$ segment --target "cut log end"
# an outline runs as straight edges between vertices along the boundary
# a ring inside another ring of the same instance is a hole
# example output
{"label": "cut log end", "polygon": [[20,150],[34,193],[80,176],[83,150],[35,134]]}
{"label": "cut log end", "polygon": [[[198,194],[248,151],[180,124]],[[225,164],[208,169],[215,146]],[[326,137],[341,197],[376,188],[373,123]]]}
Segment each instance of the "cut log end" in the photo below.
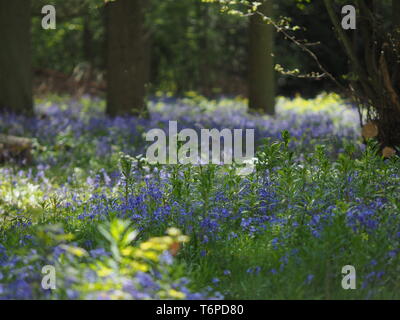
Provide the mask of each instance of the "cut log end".
{"label": "cut log end", "polygon": [[384,149],[383,147],[382,154],[384,158],[390,158],[396,155],[396,150],[390,147],[385,147]]}
{"label": "cut log end", "polygon": [[364,139],[369,139],[377,137],[379,132],[377,124],[374,122],[372,121],[363,126],[362,131],[362,135]]}
{"label": "cut log end", "polygon": [[28,164],[32,162],[32,140],[28,138],[12,136],[8,135],[0,134],[0,163],[9,162],[24,163]]}

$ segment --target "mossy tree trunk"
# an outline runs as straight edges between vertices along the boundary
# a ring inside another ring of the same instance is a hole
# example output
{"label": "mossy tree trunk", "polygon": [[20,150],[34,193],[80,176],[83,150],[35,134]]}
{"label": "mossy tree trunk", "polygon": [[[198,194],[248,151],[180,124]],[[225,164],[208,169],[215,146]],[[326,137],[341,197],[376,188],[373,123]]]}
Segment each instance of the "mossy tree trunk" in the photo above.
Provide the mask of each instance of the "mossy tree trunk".
{"label": "mossy tree trunk", "polygon": [[145,98],[146,92],[146,84],[149,74],[149,63],[147,45],[147,34],[145,26],[145,6],[149,0],[119,0],[106,3],[107,37],[107,113],[111,116],[123,115],[127,114],[140,115],[146,114]]}
{"label": "mossy tree trunk", "polygon": [[32,87],[31,47],[31,4],[30,0],[11,0],[13,1],[0,0],[0,42],[1,46],[0,51],[0,112],[5,111],[14,112],[20,114],[33,114]]}
{"label": "mossy tree trunk", "polygon": [[[273,53],[274,43],[274,29],[272,25],[267,23],[260,14],[253,14],[250,19],[250,25],[249,30],[250,34],[249,55],[249,108],[256,111],[261,111],[267,114],[275,114],[275,77]],[[273,15],[273,0],[264,0],[257,10],[263,15],[270,17]]]}

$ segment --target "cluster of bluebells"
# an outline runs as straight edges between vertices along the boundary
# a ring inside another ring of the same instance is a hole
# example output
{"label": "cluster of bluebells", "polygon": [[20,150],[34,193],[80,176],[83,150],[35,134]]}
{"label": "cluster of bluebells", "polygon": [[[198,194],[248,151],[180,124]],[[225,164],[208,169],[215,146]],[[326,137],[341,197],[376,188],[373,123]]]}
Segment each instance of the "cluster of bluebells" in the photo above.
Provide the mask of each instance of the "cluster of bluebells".
{"label": "cluster of bluebells", "polygon": [[[112,267],[116,263],[110,249],[100,248],[93,249],[88,252],[72,243],[68,245],[62,243],[45,249],[40,247],[40,236],[29,239],[30,243],[21,248],[21,254],[15,254],[0,244],[0,299],[74,299],[107,300],[116,299],[137,300],[160,299],[186,299],[190,300],[223,299],[222,295],[209,287],[201,292],[194,292],[188,287],[190,280],[185,277],[176,278],[171,276],[171,271],[174,266],[174,258],[170,250],[164,250],[160,255],[149,255],[157,264],[151,267],[143,259],[141,264],[130,258],[119,262],[119,267],[112,269],[108,267],[107,261],[111,261]],[[55,266],[55,288],[44,288],[42,284],[43,278],[42,270],[43,266]],[[150,244],[148,254],[159,251],[153,244],[162,243],[156,240],[164,238],[154,238],[141,244],[140,248]],[[127,255],[124,251],[135,247],[120,247],[121,255]],[[53,231],[60,236],[66,236],[62,230],[57,228]],[[170,238],[164,236],[165,240],[182,238],[177,232],[177,236]],[[41,248],[37,250],[31,247]],[[83,262],[81,257],[85,257]]]}
{"label": "cluster of bluebells", "polygon": [[114,151],[121,151],[130,155],[144,154],[147,146],[143,134],[152,128],[167,128],[169,120],[177,120],[179,128],[191,128],[198,131],[202,128],[229,129],[255,129],[256,144],[260,144],[263,138],[279,139],[282,130],[288,130],[292,137],[291,146],[300,152],[307,152],[317,143],[325,143],[331,145],[333,154],[343,147],[343,141],[355,141],[358,135],[356,112],[347,110],[341,106],[337,105],[336,117],[341,117],[339,121],[333,121],[331,113],[323,112],[307,112],[300,114],[296,111],[281,109],[276,117],[262,117],[247,113],[242,102],[233,100],[223,99],[213,107],[206,110],[201,106],[182,100],[161,99],[150,104],[150,118],[123,117],[109,118],[96,109],[89,113],[82,111],[83,107],[78,101],[70,102],[67,110],[56,104],[38,104],[37,109],[38,116],[33,118],[8,114],[0,114],[0,133],[34,138],[41,145],[51,146],[62,152],[47,154],[38,153],[36,161],[44,165],[52,165],[74,161],[73,157],[84,151],[88,153],[92,150],[94,157],[108,158]]}
{"label": "cluster of bluebells", "polygon": [[[57,221],[73,231],[78,230],[85,241],[80,244],[94,261],[100,262],[111,257],[112,252],[85,238],[97,225],[116,218],[128,220],[140,234],[149,237],[162,234],[170,227],[177,226],[189,236],[200,257],[205,257],[215,242],[232,241],[240,237],[254,237],[271,232],[270,247],[281,254],[275,267],[267,271],[256,265],[247,269],[247,274],[254,276],[264,273],[274,275],[284,272],[291,260],[300,259],[301,243],[293,248],[293,235],[297,232],[305,233],[317,241],[322,241],[326,230],[339,221],[343,228],[355,235],[362,234],[365,238],[384,231],[388,240],[395,245],[400,242],[399,215],[384,212],[396,212],[392,199],[385,195],[371,197],[364,189],[365,183],[370,183],[376,192],[384,188],[398,189],[399,175],[394,172],[382,181],[377,175],[372,182],[359,169],[353,169],[343,175],[331,159],[344,151],[346,141],[357,144],[356,112],[346,112],[347,119],[332,120],[342,115],[322,112],[300,114],[294,111],[282,109],[276,117],[262,117],[248,114],[241,103],[233,100],[222,100],[214,106],[194,105],[188,101],[163,100],[152,102],[150,118],[120,117],[111,119],[96,111],[89,114],[82,111],[79,104],[71,104],[68,112],[56,105],[37,108],[45,116],[34,118],[4,114],[0,116],[1,133],[33,137],[37,142],[34,165],[27,169],[18,169],[14,166],[0,168],[0,194],[6,205],[0,205],[0,215],[13,210],[12,216],[6,222],[8,236],[14,232],[20,237],[8,250],[0,244],[0,298],[29,298],[56,297],[40,287],[41,265],[56,264],[61,256],[71,268],[63,279],[63,291],[56,294],[58,298],[79,299],[151,299],[166,298],[159,293],[165,274],[140,270],[132,277],[107,275],[113,287],[100,290],[88,290],[104,280],[100,275],[85,267],[76,268],[77,258],[66,253],[65,248],[56,245],[50,246],[43,252],[31,248],[43,248],[28,235],[37,222]],[[231,174],[227,168],[214,168],[210,166],[182,166],[177,169],[170,166],[151,166],[134,160],[129,172],[121,173],[120,153],[136,156],[145,153],[146,145],[143,135],[148,129],[168,127],[168,120],[177,120],[180,127],[198,130],[202,128],[255,128],[257,144],[261,145],[263,138],[271,138],[273,142],[281,140],[283,130],[287,130],[291,138],[287,147],[295,154],[294,159],[286,149],[268,156],[280,159],[274,166],[268,161],[249,177],[239,177]],[[187,278],[168,280],[169,298],[201,299],[212,296],[212,292],[194,293],[189,289]],[[365,278],[365,286],[384,276],[383,270],[372,267],[370,275]],[[331,146],[326,151],[326,159],[317,159],[315,148],[316,143]],[[163,265],[170,266],[174,259],[167,251],[159,257]],[[32,213],[32,208],[40,208],[48,217],[42,221]],[[52,176],[54,167],[67,175],[54,182]],[[384,259],[395,259],[399,252],[390,247]],[[303,283],[310,285],[316,281],[314,273],[308,273]],[[217,285],[221,280],[215,277],[209,285]],[[312,162],[305,164],[304,158],[311,155]],[[231,270],[223,270],[223,276],[231,276]],[[332,164],[322,170],[325,160]],[[218,293],[213,298],[223,298]],[[10,243],[12,236],[3,243]],[[331,178],[323,177],[328,172]]]}

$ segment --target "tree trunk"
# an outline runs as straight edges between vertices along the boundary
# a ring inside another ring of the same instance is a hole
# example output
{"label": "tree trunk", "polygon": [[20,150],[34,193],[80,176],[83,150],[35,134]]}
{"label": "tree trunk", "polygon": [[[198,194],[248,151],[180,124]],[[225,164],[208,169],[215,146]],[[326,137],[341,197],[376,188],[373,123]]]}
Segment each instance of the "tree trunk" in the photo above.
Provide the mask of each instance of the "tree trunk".
{"label": "tree trunk", "polygon": [[[400,1],[398,0],[392,0],[392,21],[393,31],[394,37],[393,35],[394,40],[397,44],[398,59],[400,60]],[[400,88],[400,63],[399,65],[398,63],[393,72],[393,77],[392,79],[393,83],[398,83],[399,90]]]}
{"label": "tree trunk", "polygon": [[82,35],[83,51],[84,58],[87,63],[92,67],[93,67],[93,59],[94,55],[93,48],[93,37],[91,28],[90,23],[90,16],[89,12],[85,12],[83,19],[83,31]]}
{"label": "tree trunk", "polygon": [[[333,0],[323,0],[338,37],[344,46],[345,52],[354,67],[355,78],[352,82],[352,88],[348,93],[358,104],[362,108],[367,110],[367,121],[369,121],[363,129],[363,134],[365,138],[371,138],[364,135],[370,126],[375,128],[373,137],[377,139],[384,156],[392,153],[386,150],[394,150],[400,146],[400,84],[398,80],[399,56],[400,47],[399,42],[394,40],[388,31],[377,23],[378,19],[374,0],[357,0],[361,19],[359,26],[362,38],[364,58],[358,57],[350,42],[349,35],[340,25],[339,14],[335,9]],[[395,11],[399,5],[395,0],[392,4]],[[394,17],[393,26],[398,25]]]}
{"label": "tree trunk", "polygon": [[392,18],[394,29],[396,29],[400,27],[400,1],[398,0],[392,0]]}
{"label": "tree trunk", "polygon": [[[273,26],[269,24],[258,14],[254,14],[250,19],[250,27],[249,70],[249,108],[253,110],[260,111],[270,114],[275,114],[275,83],[273,54],[274,36]],[[273,12],[273,5],[272,0],[264,0],[263,4],[257,8],[264,16],[271,17]]]}
{"label": "tree trunk", "polygon": [[112,116],[128,114],[138,115],[142,115],[146,113],[145,101],[146,89],[146,83],[148,78],[149,66],[149,60],[147,56],[146,44],[145,15],[145,7],[147,0],[119,0],[106,3],[107,26],[107,113]]}
{"label": "tree trunk", "polygon": [[0,54],[0,111],[8,111],[23,114],[33,114],[32,88],[31,48],[31,38],[30,34],[31,22],[31,5],[30,0],[11,0],[13,1],[0,0],[0,41],[1,45]]}
{"label": "tree trunk", "polygon": [[397,29],[400,27],[400,0],[392,0],[392,29],[394,42],[391,45],[384,43],[379,62],[380,72],[382,75],[382,82],[384,89],[384,98],[386,103],[379,102],[382,106],[381,108],[377,108],[379,132],[378,137],[382,149],[387,148],[395,148],[400,153],[400,81],[399,77],[400,63],[400,47],[399,43],[400,37],[400,30]]}

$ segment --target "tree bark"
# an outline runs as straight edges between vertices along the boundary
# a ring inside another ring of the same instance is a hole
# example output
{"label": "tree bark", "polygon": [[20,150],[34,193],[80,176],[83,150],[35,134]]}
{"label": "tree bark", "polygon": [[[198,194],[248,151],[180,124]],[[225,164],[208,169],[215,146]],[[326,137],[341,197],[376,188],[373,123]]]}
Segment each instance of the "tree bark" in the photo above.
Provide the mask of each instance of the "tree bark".
{"label": "tree bark", "polygon": [[[400,1],[398,0],[392,0],[392,18],[393,32],[395,41],[397,44],[397,49],[398,55],[400,58]],[[392,79],[393,83],[398,83],[400,88],[400,64],[398,64],[395,68],[393,73],[393,77]]]}
{"label": "tree bark", "polygon": [[400,1],[398,0],[392,0],[392,20],[394,28],[395,29],[399,28],[400,26]]}
{"label": "tree bark", "polygon": [[32,86],[31,47],[31,37],[30,33],[31,25],[31,5],[30,0],[11,0],[13,1],[0,0],[0,41],[1,45],[0,54],[0,111],[14,112],[20,114],[33,114]]}
{"label": "tree bark", "polygon": [[[356,0],[359,10],[360,24],[359,22],[360,33],[363,45],[363,56],[358,56],[351,44],[348,36],[349,32],[342,29],[339,20],[340,13],[334,11],[334,0],[324,0],[325,5],[338,36],[339,40],[343,43],[345,52],[354,67],[354,72],[356,76],[352,82],[350,95],[361,108],[367,110],[367,124],[364,128],[364,134],[370,125],[377,126],[373,136],[379,143],[381,151],[385,157],[392,153],[388,151],[397,149],[400,145],[400,92],[397,74],[399,66],[398,54],[399,50],[399,45],[387,31],[378,24],[376,2],[372,0]],[[393,4],[393,27],[397,25],[396,15],[399,15],[398,6],[398,1],[394,0]]]}
{"label": "tree bark", "polygon": [[[250,19],[250,26],[249,71],[249,108],[253,110],[265,112],[267,114],[275,114],[275,76],[273,55],[274,39],[274,31],[273,26],[267,23],[260,14],[253,14]],[[264,0],[261,6],[258,7],[258,11],[267,17],[271,17],[273,13],[273,0]]]}
{"label": "tree bark", "polygon": [[148,79],[149,67],[148,51],[146,49],[147,44],[145,22],[145,7],[147,0],[119,0],[106,3],[107,28],[107,112],[110,116],[114,116],[127,114],[140,115],[146,114],[145,100],[146,90],[146,83]]}
{"label": "tree bark", "polygon": [[82,35],[83,51],[84,58],[86,62],[90,64],[91,67],[93,67],[93,59],[94,55],[93,46],[93,37],[91,28],[90,23],[90,17],[89,12],[85,12],[84,16],[83,17],[83,31]]}

